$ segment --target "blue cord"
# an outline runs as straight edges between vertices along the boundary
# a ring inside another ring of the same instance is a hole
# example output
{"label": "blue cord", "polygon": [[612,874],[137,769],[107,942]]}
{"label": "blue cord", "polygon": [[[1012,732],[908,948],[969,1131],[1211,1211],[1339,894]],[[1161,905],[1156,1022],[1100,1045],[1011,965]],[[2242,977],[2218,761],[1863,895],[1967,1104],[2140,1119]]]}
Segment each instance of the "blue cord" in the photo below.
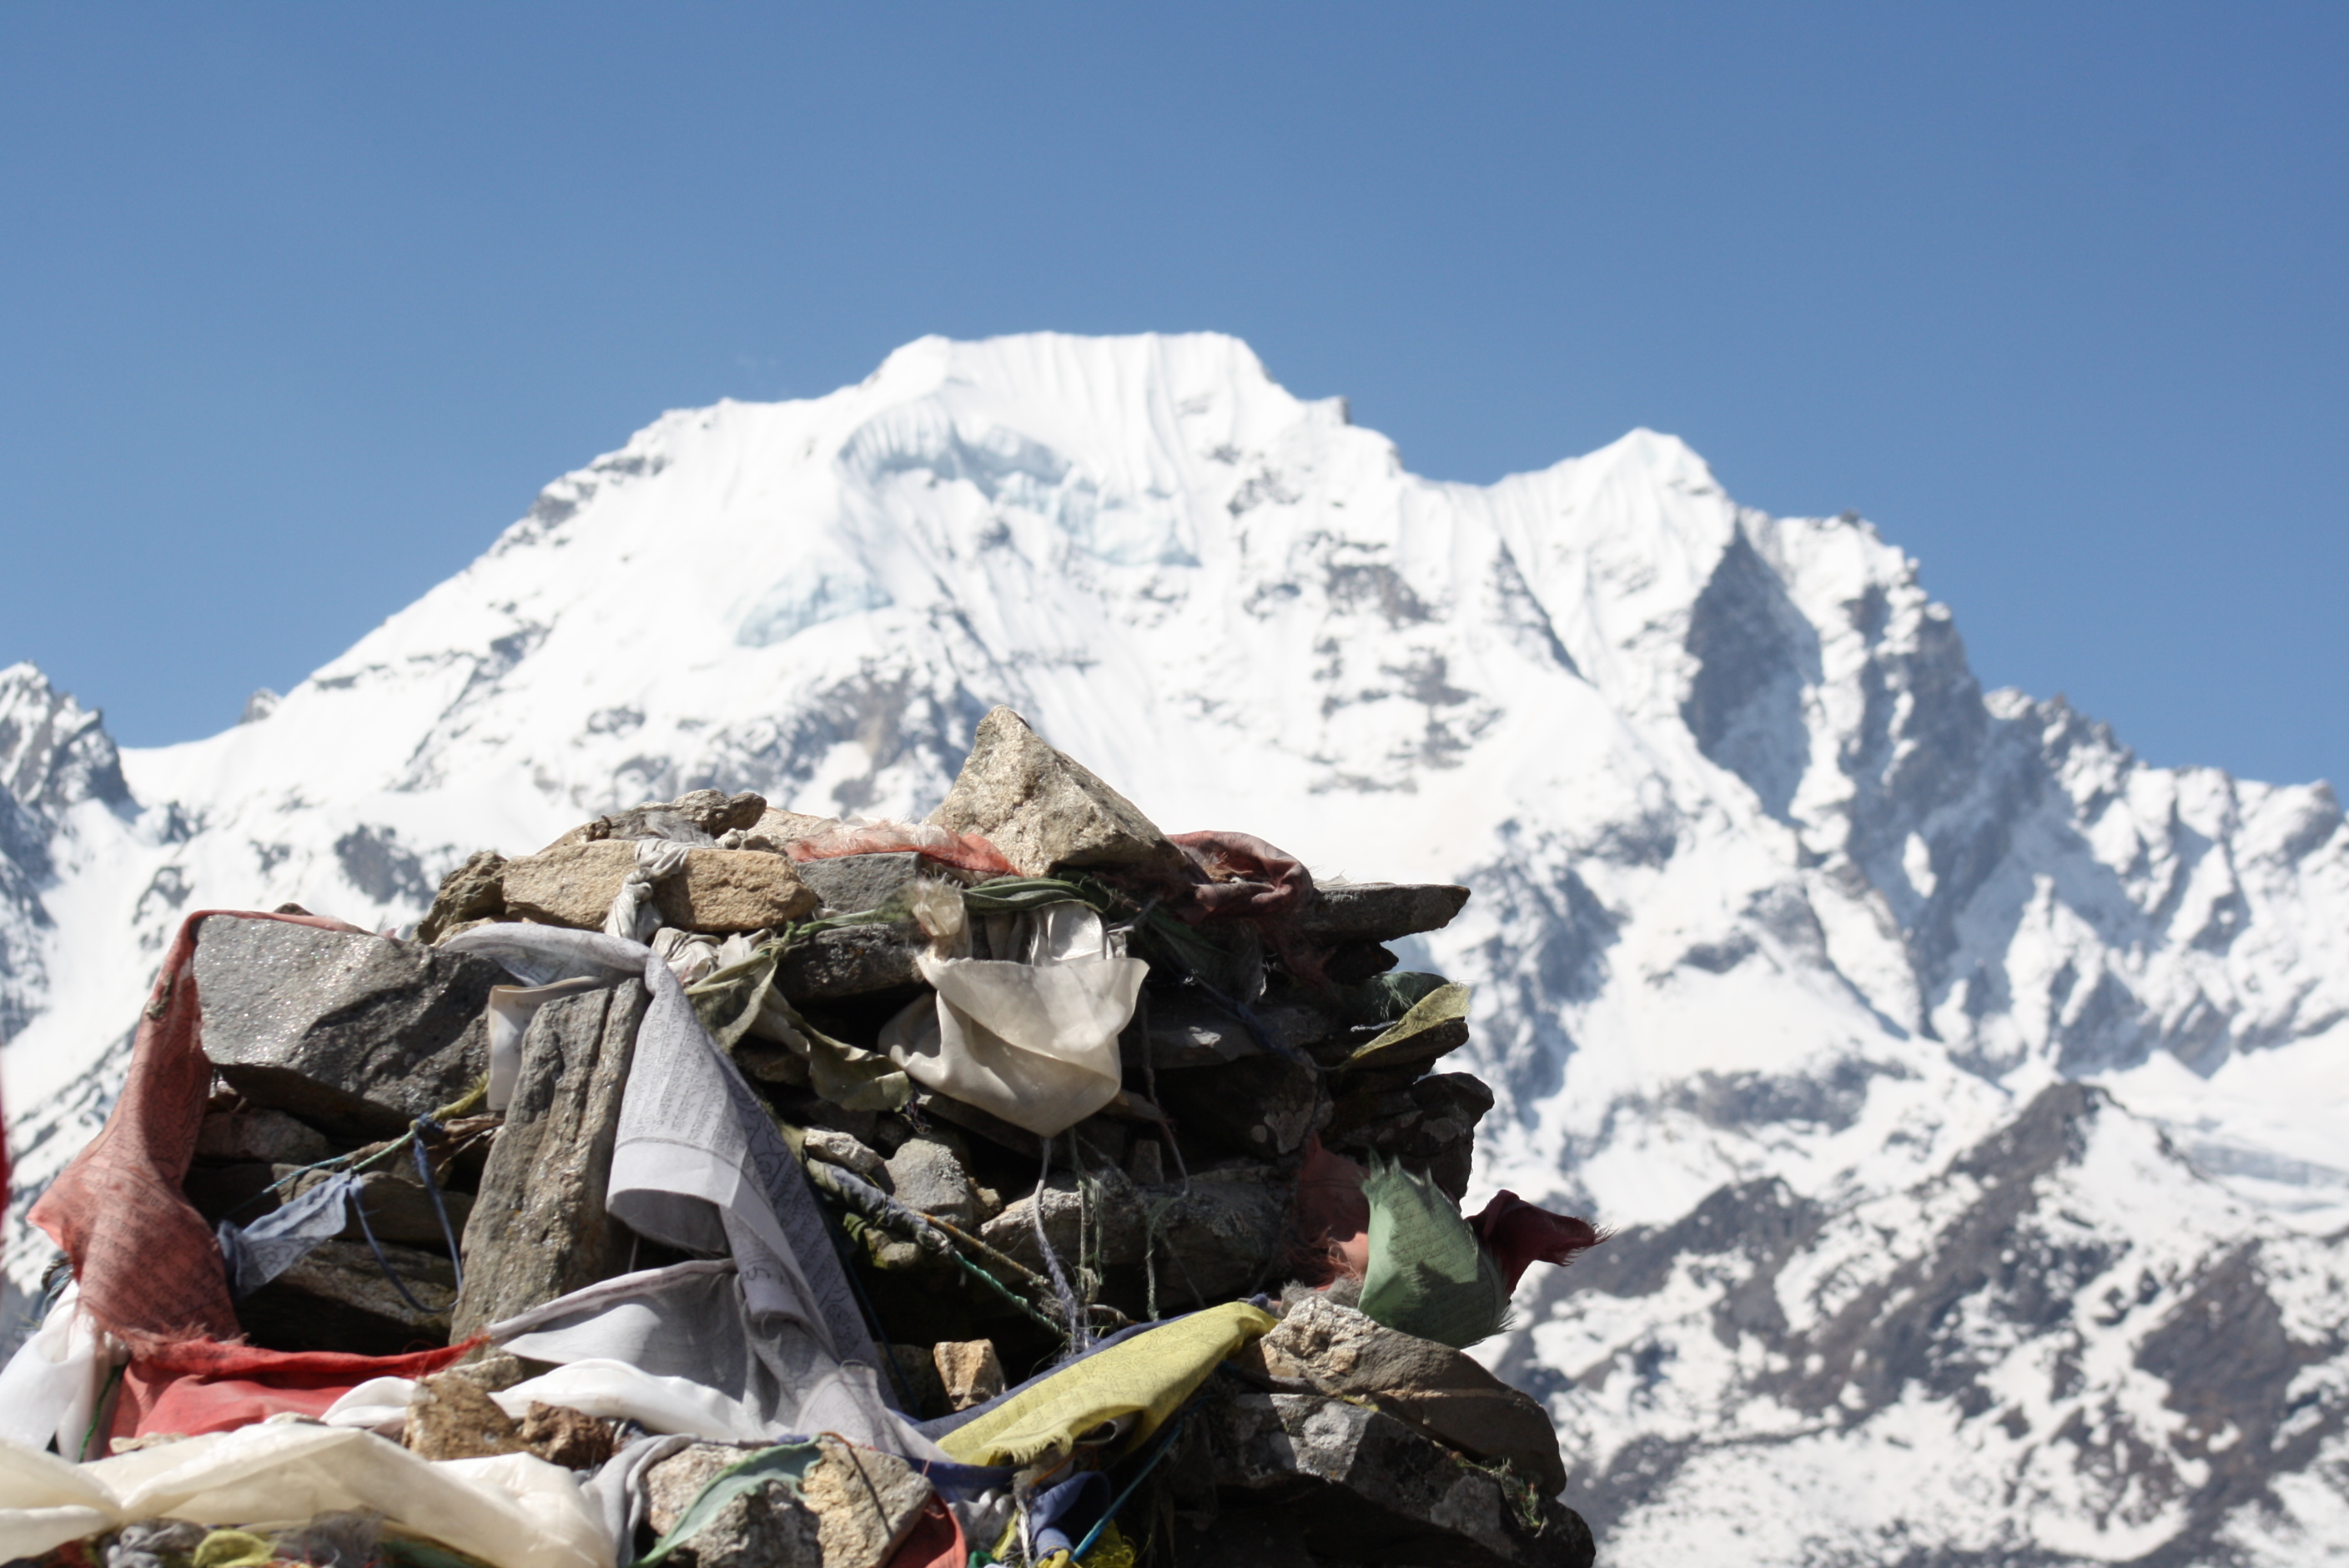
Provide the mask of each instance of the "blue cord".
{"label": "blue cord", "polygon": [[430,1115],[418,1117],[413,1123],[414,1135],[411,1143],[414,1162],[421,1182],[430,1200],[449,1250],[457,1290],[462,1292],[463,1276],[460,1245],[447,1213],[442,1195],[433,1176],[424,1145],[425,1134],[441,1135],[445,1130]]}

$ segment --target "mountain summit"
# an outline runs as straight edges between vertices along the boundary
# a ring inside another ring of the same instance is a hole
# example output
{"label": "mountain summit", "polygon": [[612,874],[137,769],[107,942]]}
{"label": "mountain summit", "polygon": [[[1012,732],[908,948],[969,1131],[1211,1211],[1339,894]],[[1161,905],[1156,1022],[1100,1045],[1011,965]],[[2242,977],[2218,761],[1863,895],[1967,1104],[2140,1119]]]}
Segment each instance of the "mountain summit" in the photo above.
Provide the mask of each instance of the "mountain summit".
{"label": "mountain summit", "polygon": [[[1652,431],[1486,488],[1423,480],[1338,402],[1296,399],[1234,338],[1036,336],[907,345],[863,383],[814,400],[676,411],[555,484],[479,559],[245,722],[205,741],[117,756],[95,719],[24,665],[0,674],[0,1019],[13,1137],[27,1185],[48,1178],[101,1119],[143,986],[181,911],[295,903],[365,924],[412,923],[441,874],[477,848],[532,851],[585,816],[700,788],[752,789],[797,810],[908,818],[936,804],[987,708],[1009,703],[1166,828],[1254,831],[1329,874],[1465,882],[1476,894],[1421,964],[1477,984],[1475,1068],[1499,1092],[1478,1177],[1623,1229],[1587,1266],[1526,1292],[1494,1364],[1549,1403],[1609,1561],[1661,1563],[1728,1550],[1753,1563],[2309,1561],[2349,1522],[2349,1351],[2340,1322],[2349,1178],[2340,1140],[2349,1037],[2349,836],[2332,790],[2148,767],[2064,703],[1982,690],[1916,566],[1860,520],[1774,519],[1737,505],[1686,445]],[[47,1261],[18,1208],[8,1271],[22,1290]]]}

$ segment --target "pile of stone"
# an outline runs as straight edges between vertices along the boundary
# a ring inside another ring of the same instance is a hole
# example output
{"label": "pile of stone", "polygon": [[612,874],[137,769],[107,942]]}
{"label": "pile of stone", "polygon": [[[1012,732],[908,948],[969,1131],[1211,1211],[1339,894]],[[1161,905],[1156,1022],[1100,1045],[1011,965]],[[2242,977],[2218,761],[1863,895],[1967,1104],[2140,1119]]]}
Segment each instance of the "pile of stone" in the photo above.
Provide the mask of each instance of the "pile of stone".
{"label": "pile of stone", "polygon": [[[1299,1172],[1323,1151],[1422,1173],[1457,1205],[1491,1091],[1442,1061],[1468,1039],[1465,988],[1399,970],[1393,943],[1447,924],[1469,896],[1464,887],[1298,881],[1240,918],[1169,920],[1197,864],[1109,787],[999,708],[945,805],[921,828],[828,822],[709,789],[599,819],[520,859],[481,852],[450,875],[411,940],[215,915],[198,936],[202,1045],[218,1078],[184,1191],[208,1222],[245,1225],[357,1165],[365,1215],[235,1304],[249,1342],[274,1349],[390,1356],[462,1342],[489,1325],[606,1278],[678,1261],[605,1212],[604,1190],[645,986],[585,985],[529,1015],[500,1112],[480,1109],[504,970],[444,943],[494,922],[603,931],[640,893],[653,945],[698,997],[761,952],[773,957],[771,995],[726,1047],[802,1161],[861,1296],[895,1398],[916,1418],[972,1408],[1055,1366],[1078,1340],[1237,1298],[1263,1298],[1282,1319],[1202,1387],[1161,1460],[1119,1509],[1120,1539],[1152,1563],[1580,1564],[1591,1551],[1582,1522],[1554,1500],[1566,1480],[1544,1412],[1454,1349],[1378,1325],[1329,1288],[1319,1238],[1299,1228]],[[1051,1138],[898,1074],[878,1048],[884,1026],[929,994],[921,965],[936,943],[914,896],[926,882],[981,891],[1009,879],[1061,878],[1087,891],[1149,971],[1117,1047],[1123,1080],[1104,1107]],[[672,1551],[679,1564],[885,1563],[903,1549],[930,1489],[905,1464],[837,1443],[801,1484],[742,1491]],[[580,1412],[542,1406],[517,1418],[487,1397],[542,1368],[488,1349],[421,1384],[402,1441],[428,1460],[528,1451],[585,1474],[631,1434]],[[700,1441],[660,1460],[642,1481],[649,1507],[626,1563],[745,1450]],[[647,842],[678,846],[666,875],[642,874]],[[864,833],[864,852],[805,852]],[[370,1161],[405,1137],[423,1152]]]}

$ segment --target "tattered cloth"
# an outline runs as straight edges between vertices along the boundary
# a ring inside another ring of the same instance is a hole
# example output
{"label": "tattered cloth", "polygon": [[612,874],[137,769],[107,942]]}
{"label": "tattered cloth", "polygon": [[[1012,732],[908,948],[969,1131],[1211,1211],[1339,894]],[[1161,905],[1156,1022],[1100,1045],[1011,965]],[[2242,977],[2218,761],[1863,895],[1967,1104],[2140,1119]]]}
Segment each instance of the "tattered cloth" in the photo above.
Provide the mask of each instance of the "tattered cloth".
{"label": "tattered cloth", "polygon": [[209,910],[187,916],[167,954],[138,1028],[125,1088],[101,1132],[63,1171],[34,1206],[28,1218],[55,1240],[71,1261],[84,1311],[138,1355],[190,1339],[233,1340],[241,1336],[215,1233],[183,1194],[182,1184],[193,1156],[213,1072],[202,1046],[202,1016],[193,969],[199,926],[210,915],[279,921],[332,932],[369,934],[342,922],[314,916]]}
{"label": "tattered cloth", "polygon": [[1172,835],[1170,841],[1182,851],[1196,880],[1167,899],[1168,908],[1188,923],[1196,923],[1209,919],[1272,917],[1298,913],[1312,902],[1316,889],[1309,872],[1300,861],[1258,837],[1230,830],[1205,830]]}
{"label": "tattered cloth", "polygon": [[284,1413],[316,1418],[358,1385],[380,1377],[421,1378],[453,1364],[484,1341],[477,1337],[453,1346],[401,1356],[380,1357],[329,1352],[285,1352],[197,1340],[152,1351],[133,1360],[125,1371],[109,1435],[127,1438],[160,1433],[187,1436],[235,1429]]}
{"label": "tattered cloth", "polygon": [[1139,1442],[1169,1418],[1222,1360],[1250,1340],[1271,1330],[1278,1319],[1248,1302],[1231,1302],[1173,1319],[1047,1376],[939,1439],[939,1447],[958,1462],[1027,1466],[1046,1454],[1070,1452],[1080,1435],[1123,1417],[1135,1418],[1127,1441]]}

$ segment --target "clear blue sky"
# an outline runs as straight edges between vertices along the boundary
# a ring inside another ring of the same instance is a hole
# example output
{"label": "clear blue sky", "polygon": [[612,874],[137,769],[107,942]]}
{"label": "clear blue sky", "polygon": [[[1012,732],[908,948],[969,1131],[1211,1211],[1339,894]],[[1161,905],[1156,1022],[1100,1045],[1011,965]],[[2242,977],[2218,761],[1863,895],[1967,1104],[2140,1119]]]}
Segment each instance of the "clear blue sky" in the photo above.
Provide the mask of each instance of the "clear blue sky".
{"label": "clear blue sky", "polygon": [[1552,462],[1644,424],[1687,438],[1741,499],[1778,512],[1862,511],[1923,562],[1988,682],[2067,694],[2155,760],[2349,783],[2344,436],[2349,401],[2349,8],[2338,5],[1356,6],[119,5],[16,2],[0,18],[0,656],[34,658],[136,744],[191,738],[231,723],[252,687],[287,686],[476,553],[548,481],[672,406],[823,393],[921,333],[1220,329],[1244,335],[1297,393],[1341,394],[1423,474],[1477,481]]}

